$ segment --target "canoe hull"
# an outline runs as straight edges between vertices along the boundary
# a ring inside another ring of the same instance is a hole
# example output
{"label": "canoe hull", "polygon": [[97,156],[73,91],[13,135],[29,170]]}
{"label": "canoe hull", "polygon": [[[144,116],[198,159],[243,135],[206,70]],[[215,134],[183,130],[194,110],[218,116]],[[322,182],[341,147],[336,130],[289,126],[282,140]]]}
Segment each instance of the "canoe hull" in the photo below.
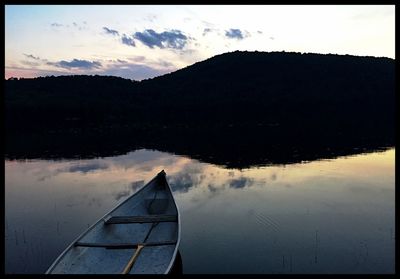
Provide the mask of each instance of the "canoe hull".
{"label": "canoe hull", "polygon": [[[179,211],[174,199],[164,171],[162,171],[148,183],[134,194],[118,205],[73,241],[69,247],[60,255],[46,272],[48,274],[121,274],[137,249],[137,244],[145,243],[154,244],[146,246],[142,249],[128,274],[162,274],[169,273],[176,257],[180,240],[180,218]],[[165,218],[163,222],[161,216],[176,216],[176,218]],[[81,245],[82,243],[97,246],[95,247]],[[139,215],[141,222],[136,220]],[[114,219],[114,223],[109,221]]]}

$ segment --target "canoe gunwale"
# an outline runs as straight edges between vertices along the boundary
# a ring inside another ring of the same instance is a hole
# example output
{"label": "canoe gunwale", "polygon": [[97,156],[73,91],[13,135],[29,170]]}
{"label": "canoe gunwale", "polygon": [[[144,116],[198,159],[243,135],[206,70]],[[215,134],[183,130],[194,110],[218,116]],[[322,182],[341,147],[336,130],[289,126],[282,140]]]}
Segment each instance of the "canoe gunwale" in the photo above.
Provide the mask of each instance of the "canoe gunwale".
{"label": "canoe gunwale", "polygon": [[[180,211],[178,206],[174,198],[175,197],[172,197],[175,207],[177,211],[177,215],[178,233],[176,243],[176,244],[173,255],[172,255],[170,263],[166,270],[164,274],[168,274],[173,266],[174,263],[178,252],[178,248],[180,243],[181,233],[181,224]],[[162,173],[164,174],[164,178],[166,181],[167,187],[168,187],[171,194],[172,196],[173,194],[173,192],[171,187],[166,179],[166,175],[163,169],[160,173]]]}
{"label": "canoe gunwale", "polygon": [[[166,174],[164,170],[162,170],[154,177],[147,183],[134,193],[119,203],[113,208],[101,217],[98,221],[93,224],[83,232],[75,239],[71,242],[69,246],[56,258],[52,264],[47,270],[44,274],[51,274],[51,273],[55,267],[65,255],[71,248],[75,247],[75,244],[96,226],[100,223],[105,221],[111,213],[120,207],[128,201],[133,197],[145,189],[148,185],[152,183],[161,175],[164,177],[167,186],[171,194],[173,193],[171,188],[166,178]],[[171,258],[171,260],[164,274],[168,274],[173,266],[177,254],[180,241],[181,229],[180,216],[180,212],[178,207],[173,196],[172,195],[172,200],[174,204],[177,211],[178,236],[176,242],[174,252]]]}

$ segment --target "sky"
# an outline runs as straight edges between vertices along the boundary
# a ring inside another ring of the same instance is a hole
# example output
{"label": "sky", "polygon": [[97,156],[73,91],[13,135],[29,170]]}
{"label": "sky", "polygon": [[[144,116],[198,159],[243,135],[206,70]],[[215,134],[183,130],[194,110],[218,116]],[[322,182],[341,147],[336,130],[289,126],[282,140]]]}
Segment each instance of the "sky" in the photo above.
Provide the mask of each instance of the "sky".
{"label": "sky", "polygon": [[284,51],[289,52],[347,54],[351,55],[395,58],[395,5],[389,5],[259,5],[78,5],[5,5],[5,78],[16,77],[33,77],[53,75],[111,75],[136,80],[141,80],[169,73],[222,53],[237,51]]}

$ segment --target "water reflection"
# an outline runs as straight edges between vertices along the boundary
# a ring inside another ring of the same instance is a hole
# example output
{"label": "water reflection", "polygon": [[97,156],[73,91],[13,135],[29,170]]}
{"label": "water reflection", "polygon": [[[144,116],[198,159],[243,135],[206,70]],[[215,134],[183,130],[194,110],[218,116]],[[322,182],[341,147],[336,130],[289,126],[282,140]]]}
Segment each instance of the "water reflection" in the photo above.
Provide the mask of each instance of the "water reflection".
{"label": "water reflection", "polygon": [[100,163],[99,162],[95,163],[91,163],[79,164],[71,166],[67,171],[68,172],[79,172],[86,173],[98,170],[104,170],[108,168],[108,165],[104,163]]}
{"label": "water reflection", "polygon": [[43,273],[56,257],[74,238],[111,208],[136,191],[162,169],[166,170],[168,180],[173,190],[182,215],[182,239],[180,249],[184,262],[183,273],[394,273],[394,148],[386,151],[297,164],[246,168],[242,169],[229,169],[180,156],[157,151],[139,150],[120,156],[82,160],[48,161],[44,160],[20,161],[5,161],[5,236],[6,250],[5,265],[7,273]]}
{"label": "water reflection", "polygon": [[183,264],[181,255],[179,249],[176,256],[176,258],[170,272],[170,274],[174,276],[175,275],[182,275],[183,273]]}
{"label": "water reflection", "polygon": [[[77,159],[94,159],[98,157],[111,157],[118,158],[131,151],[145,149],[155,150],[182,155],[205,162],[231,168],[245,168],[269,165],[298,163],[323,159],[331,159],[341,156],[376,151],[394,146],[394,127],[382,123],[378,126],[366,122],[361,124],[349,122],[333,127],[323,127],[306,122],[300,125],[282,125],[275,127],[254,127],[249,123],[243,126],[206,128],[192,127],[171,127],[159,129],[137,129],[132,127],[101,129],[101,131],[89,128],[85,129],[81,128],[73,132],[67,129],[54,131],[45,129],[32,131],[23,130],[13,127],[6,135],[5,158],[10,159],[23,159],[27,158],[58,159],[62,158]],[[153,166],[145,163],[146,158],[151,161],[151,154],[140,154],[135,158],[145,164],[140,167],[142,171],[154,171]],[[88,165],[88,170],[98,167],[95,165]],[[124,163],[134,164],[134,161]]]}

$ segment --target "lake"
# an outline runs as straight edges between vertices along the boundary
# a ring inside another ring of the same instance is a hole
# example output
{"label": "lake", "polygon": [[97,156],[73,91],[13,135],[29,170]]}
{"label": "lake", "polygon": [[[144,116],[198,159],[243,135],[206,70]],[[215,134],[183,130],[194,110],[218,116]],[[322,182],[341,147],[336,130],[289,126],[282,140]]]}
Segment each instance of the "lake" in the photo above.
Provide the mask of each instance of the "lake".
{"label": "lake", "polygon": [[298,273],[395,273],[395,148],[390,148],[382,151],[289,164],[276,164],[238,169],[203,162],[189,157],[147,149],[141,149],[121,155],[91,159],[27,160],[5,160],[5,273],[44,273],[60,253],[84,230],[117,204],[136,191],[164,168],[180,210],[182,225],[180,251],[184,273],[267,273],[271,274]]}

